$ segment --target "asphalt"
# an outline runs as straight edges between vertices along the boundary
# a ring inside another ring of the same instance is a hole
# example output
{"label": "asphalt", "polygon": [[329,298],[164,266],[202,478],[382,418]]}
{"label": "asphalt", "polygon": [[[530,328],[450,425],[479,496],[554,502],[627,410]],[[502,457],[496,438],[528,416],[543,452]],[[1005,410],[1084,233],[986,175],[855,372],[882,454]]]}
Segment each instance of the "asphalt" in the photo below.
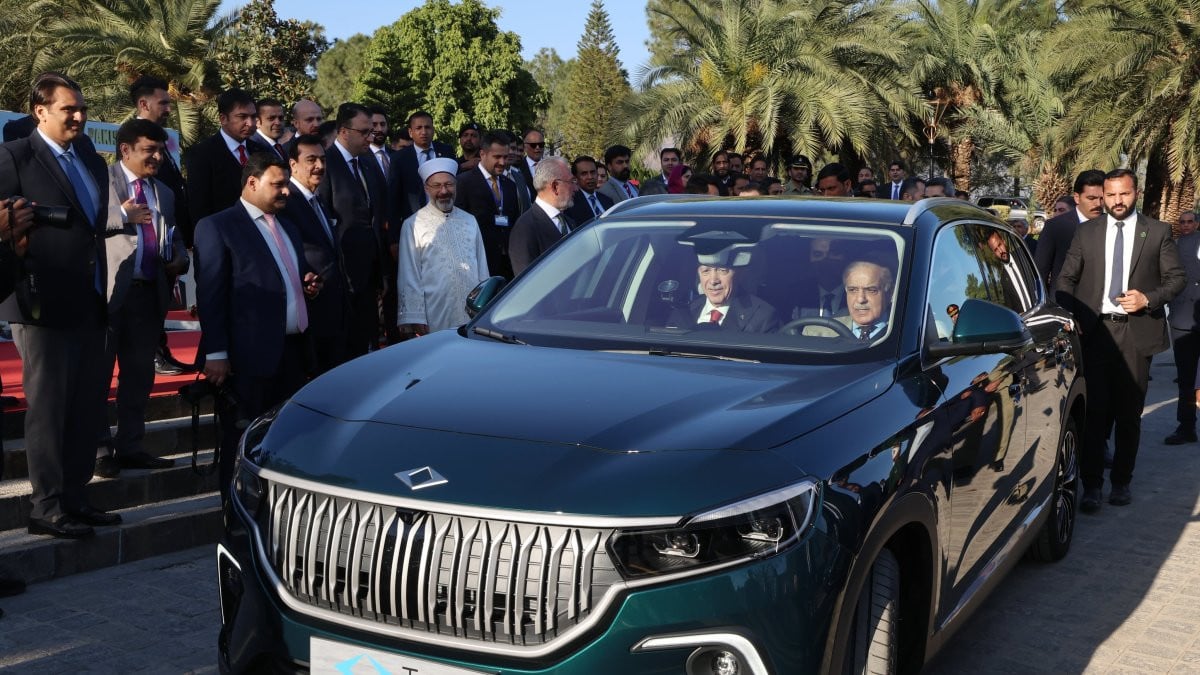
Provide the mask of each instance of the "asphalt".
{"label": "asphalt", "polygon": [[[1200,444],[1167,447],[1160,442],[1175,426],[1173,367],[1169,352],[1156,358],[1143,423],[1143,441],[1133,484],[1134,504],[1119,509],[1105,503],[1099,514],[1080,517],[1072,549],[1064,560],[1055,564],[1020,563],[925,672],[937,675],[964,673],[1178,673],[1200,672]],[[214,550],[207,546],[35,584],[24,595],[0,600],[0,671],[29,673],[214,673],[215,643],[219,617]]]}

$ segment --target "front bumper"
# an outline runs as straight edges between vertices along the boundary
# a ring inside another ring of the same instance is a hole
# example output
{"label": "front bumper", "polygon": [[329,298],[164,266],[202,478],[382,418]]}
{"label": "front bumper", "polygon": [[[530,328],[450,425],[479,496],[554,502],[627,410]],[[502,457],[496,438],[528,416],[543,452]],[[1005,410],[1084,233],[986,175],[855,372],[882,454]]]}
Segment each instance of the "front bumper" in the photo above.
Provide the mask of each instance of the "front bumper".
{"label": "front bumper", "polygon": [[816,672],[822,657],[834,602],[849,565],[849,556],[817,527],[806,539],[780,555],[688,579],[632,590],[612,604],[593,631],[557,645],[547,656],[522,658],[440,647],[349,628],[310,617],[285,606],[261,566],[248,525],[237,508],[226,507],[226,537],[218,549],[222,618],[218,642],[221,672],[307,672],[310,656],[310,640],[314,637],[500,675],[615,672],[677,675],[715,651],[728,651],[741,657],[742,673],[777,673]]}

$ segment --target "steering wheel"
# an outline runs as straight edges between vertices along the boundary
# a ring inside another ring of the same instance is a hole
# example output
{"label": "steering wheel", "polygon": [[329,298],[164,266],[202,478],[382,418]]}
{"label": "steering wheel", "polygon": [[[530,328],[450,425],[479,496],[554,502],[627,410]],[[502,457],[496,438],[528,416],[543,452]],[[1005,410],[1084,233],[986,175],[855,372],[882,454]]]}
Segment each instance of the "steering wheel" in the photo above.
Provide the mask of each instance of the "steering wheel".
{"label": "steering wheel", "polygon": [[802,334],[803,328],[807,326],[818,326],[827,328],[834,331],[838,337],[850,339],[856,339],[850,327],[836,320],[826,317],[812,316],[810,317],[804,317],[788,322],[779,329],[779,332],[783,334],[796,335]]}

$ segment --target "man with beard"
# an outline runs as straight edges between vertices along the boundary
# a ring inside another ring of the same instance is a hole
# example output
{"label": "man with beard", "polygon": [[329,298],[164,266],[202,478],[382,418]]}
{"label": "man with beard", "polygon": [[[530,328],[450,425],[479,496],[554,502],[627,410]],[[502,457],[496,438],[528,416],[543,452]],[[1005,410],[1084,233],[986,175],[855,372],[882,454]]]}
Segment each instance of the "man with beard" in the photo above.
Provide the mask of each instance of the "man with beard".
{"label": "man with beard", "polygon": [[573,198],[578,187],[566,160],[560,157],[552,157],[542,160],[534,171],[533,181],[537,196],[531,208],[516,221],[510,236],[509,252],[515,274],[519,274],[541,254],[574,228],[575,223],[563,212],[573,205]]}
{"label": "man with beard", "polygon": [[1061,270],[1076,230],[1079,224],[1101,216],[1104,208],[1104,172],[1093,169],[1081,172],[1074,181],[1074,208],[1045,222],[1039,235],[1037,248],[1034,252],[1036,266],[1040,275],[1050,289],[1054,288],[1055,282]]}
{"label": "man with beard", "polygon": [[638,189],[629,182],[630,176],[630,160],[632,152],[628,147],[621,145],[615,145],[608,148],[605,152],[604,160],[609,176],[609,180],[599,188],[600,192],[606,195],[616,203],[639,196]]}
{"label": "man with beard", "polygon": [[461,127],[458,136],[460,148],[459,162],[459,172],[465,172],[476,168],[480,160],[480,144],[483,131],[481,126],[474,122],[468,122]]}
{"label": "man with beard", "polygon": [[388,144],[390,124],[386,110],[381,106],[374,105],[368,108],[371,122],[372,134],[368,150],[376,160],[384,176],[390,179],[392,162],[394,154]]}
{"label": "man with beard", "polygon": [[1134,172],[1119,168],[1104,175],[1104,205],[1109,214],[1079,224],[1056,283],[1058,303],[1075,315],[1075,327],[1082,340],[1083,363],[1087,378],[1087,413],[1081,450],[1081,473],[1084,489],[1080,510],[1088,514],[1100,509],[1105,464],[1104,449],[1107,433],[1115,425],[1115,452],[1109,477],[1112,487],[1108,503],[1118,506],[1128,505],[1132,499],[1130,487],[1140,440],[1141,418],[1144,405],[1151,357],[1169,347],[1163,307],[1182,290],[1187,281],[1169,225],[1137,213],[1134,208],[1139,193]]}
{"label": "man with beard", "polygon": [[422,165],[420,171],[429,199],[425,206],[404,222],[399,246],[398,311],[399,331],[405,339],[465,324],[469,319],[465,309],[465,299],[473,287],[489,277],[485,248],[478,224],[472,215],[455,206],[458,162],[449,158],[438,158]]}
{"label": "man with beard", "polygon": [[608,196],[598,192],[598,169],[597,162],[590,156],[582,155],[575,158],[570,168],[577,182],[579,190],[573,205],[565,210],[566,214],[577,226],[581,226],[602,214],[614,204]]}
{"label": "man with beard", "polygon": [[725,150],[719,150],[713,157],[711,166],[712,170],[712,175],[716,178],[719,190],[721,195],[729,195],[732,179],[730,153]]}
{"label": "man with beard", "polygon": [[492,274],[512,278],[512,272],[508,254],[510,226],[515,223],[520,214],[518,203],[518,185],[503,175],[508,166],[511,135],[501,130],[486,133],[481,141],[481,160],[477,169],[461,173],[456,187],[455,204],[475,217],[485,245],[488,268]]}
{"label": "man with beard", "polygon": [[813,194],[808,184],[811,178],[812,166],[811,161],[804,155],[795,155],[789,163],[788,170],[789,179],[786,184],[783,194],[792,195],[808,195]]}
{"label": "man with beard", "polygon": [[775,311],[768,303],[735,284],[738,271],[748,265],[751,258],[744,252],[729,247],[717,250],[697,248],[697,271],[703,295],[691,302],[687,309],[675,309],[668,321],[668,327],[718,329],[746,332],[771,332],[780,326]]}

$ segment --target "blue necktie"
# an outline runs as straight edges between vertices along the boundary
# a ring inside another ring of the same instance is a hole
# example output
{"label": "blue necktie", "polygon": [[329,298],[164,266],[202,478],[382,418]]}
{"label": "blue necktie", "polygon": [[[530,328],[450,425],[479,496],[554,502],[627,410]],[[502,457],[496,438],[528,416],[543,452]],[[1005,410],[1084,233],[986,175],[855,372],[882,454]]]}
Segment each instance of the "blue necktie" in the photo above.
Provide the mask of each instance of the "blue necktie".
{"label": "blue necktie", "polygon": [[75,191],[77,197],[84,210],[88,223],[94,228],[96,220],[96,216],[99,206],[96,198],[75,165],[75,157],[72,151],[67,151],[59,156],[64,170]]}
{"label": "blue necktie", "polygon": [[[1110,280],[1109,293],[1109,298],[1112,299],[1124,293],[1123,284],[1123,250],[1124,246],[1123,241],[1123,221],[1119,220],[1115,222],[1116,228],[1111,269],[1112,272]],[[1112,300],[1115,304],[1117,300]]]}

